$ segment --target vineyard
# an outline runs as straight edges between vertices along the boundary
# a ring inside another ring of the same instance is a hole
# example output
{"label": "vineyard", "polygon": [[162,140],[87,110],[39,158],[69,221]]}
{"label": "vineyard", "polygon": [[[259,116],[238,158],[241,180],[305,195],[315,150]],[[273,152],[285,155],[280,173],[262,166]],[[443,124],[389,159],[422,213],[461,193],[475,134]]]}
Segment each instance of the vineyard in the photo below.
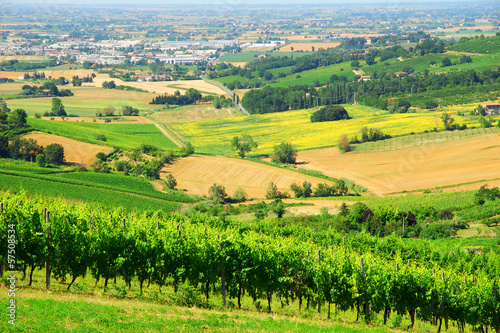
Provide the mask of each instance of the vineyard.
{"label": "vineyard", "polygon": [[[8,193],[0,196],[0,250],[3,268],[24,271],[31,278],[35,269],[46,267],[48,289],[52,278],[69,282],[67,290],[81,277],[103,280],[105,289],[111,279],[122,278],[127,285],[138,284],[141,292],[155,285],[162,293],[172,287],[175,295],[181,286],[188,286],[208,298],[219,297],[225,306],[231,298],[240,308],[243,298],[268,304],[262,309],[271,312],[278,299],[283,307],[292,307],[297,315],[309,307],[317,308],[320,316],[331,318],[332,310],[340,314],[353,308],[358,320],[372,321],[379,317],[386,324],[390,315],[409,316],[412,327],[417,320],[438,326],[437,331],[452,324],[462,333],[467,326],[483,332],[492,329],[500,332],[498,283],[500,276],[500,255],[495,241],[487,242],[485,246],[447,245],[419,240],[405,240],[395,236],[377,238],[364,233],[344,235],[328,231],[315,233],[308,229],[262,223],[251,227],[226,219],[199,214],[188,217],[175,214],[152,213],[136,216],[126,215],[121,212],[36,198]],[[6,255],[15,244],[17,264]],[[15,234],[15,241],[7,240],[7,234]]]}

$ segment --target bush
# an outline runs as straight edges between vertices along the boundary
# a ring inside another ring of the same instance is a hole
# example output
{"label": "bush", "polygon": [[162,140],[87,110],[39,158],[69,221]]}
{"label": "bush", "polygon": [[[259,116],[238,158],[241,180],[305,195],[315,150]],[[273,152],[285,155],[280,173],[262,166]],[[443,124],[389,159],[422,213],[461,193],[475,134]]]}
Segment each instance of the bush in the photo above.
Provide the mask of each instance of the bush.
{"label": "bush", "polygon": [[225,187],[221,185],[217,185],[215,182],[211,188],[210,188],[208,193],[209,197],[213,202],[222,203],[224,202],[227,196],[227,194],[225,190]]}
{"label": "bush", "polygon": [[456,231],[452,224],[448,223],[432,223],[423,229],[420,234],[420,238],[429,239],[438,239],[450,237],[456,235]]}
{"label": "bush", "polygon": [[177,182],[173,175],[172,174],[168,174],[165,180],[165,182],[168,188],[172,190],[177,186]]}
{"label": "bush", "polygon": [[200,291],[195,288],[190,284],[186,281],[178,286],[177,292],[169,295],[170,301],[173,304],[177,306],[189,307],[208,308],[210,307],[209,303],[205,300]]}
{"label": "bush", "polygon": [[339,139],[339,150],[344,153],[346,152],[350,152],[352,150],[352,146],[351,145],[348,137],[347,134],[342,134]]}
{"label": "bush", "polygon": [[37,166],[42,167],[42,168],[46,166],[45,156],[42,154],[38,154],[36,158],[36,160]]}
{"label": "bush", "polygon": [[248,196],[245,190],[240,186],[233,192],[232,198],[234,202],[244,202],[247,200]]}
{"label": "bush", "polygon": [[329,105],[313,113],[310,118],[312,123],[313,122],[335,121],[343,119],[350,119],[350,118],[345,108],[339,105]]}
{"label": "bush", "polygon": [[274,151],[272,157],[271,155],[271,159],[273,162],[290,164],[295,164],[296,160],[297,152],[297,150],[293,148],[292,144],[287,142],[281,142],[281,144],[277,146],[274,146]]}
{"label": "bush", "polygon": [[266,199],[280,199],[289,198],[289,194],[287,192],[283,192],[279,191],[277,185],[272,182],[270,182],[268,186],[268,188],[266,192]]}

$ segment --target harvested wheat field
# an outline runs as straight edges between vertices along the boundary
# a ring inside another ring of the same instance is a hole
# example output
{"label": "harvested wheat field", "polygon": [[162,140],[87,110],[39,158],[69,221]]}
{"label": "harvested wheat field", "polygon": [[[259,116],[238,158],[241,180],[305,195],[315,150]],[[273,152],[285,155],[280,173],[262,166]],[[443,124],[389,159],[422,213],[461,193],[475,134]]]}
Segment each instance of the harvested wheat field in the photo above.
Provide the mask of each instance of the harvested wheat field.
{"label": "harvested wheat field", "polygon": [[[38,72],[44,72],[46,77],[50,77],[55,78],[63,77],[68,80],[70,80],[75,76],[83,77],[84,76],[90,75],[95,72],[92,70],[79,69],[69,70],[51,70],[39,69]],[[18,78],[24,76],[25,72],[18,72],[4,71],[0,73],[2,77],[6,77],[10,79],[18,80]],[[30,84],[27,80],[26,83]]]}
{"label": "harvested wheat field", "polygon": [[[131,124],[154,124],[151,120],[141,116],[117,116],[109,119],[108,123]],[[61,117],[41,117],[41,119],[46,120],[58,121],[73,122],[89,122],[102,123],[106,123],[105,118],[80,117],[65,117],[64,119]]]}
{"label": "harvested wheat field", "polygon": [[325,49],[337,47],[341,43],[339,42],[313,42],[309,43],[305,42],[303,43],[291,43],[284,46],[280,48],[278,52],[292,52],[291,48],[293,47],[293,51],[313,51],[312,49],[314,46],[314,50],[317,51],[320,49]]}
{"label": "harvested wheat field", "polygon": [[244,115],[239,109],[233,108],[225,108],[217,109],[211,104],[201,104],[199,105],[192,105],[169,109],[157,111],[149,115],[152,118],[156,121],[162,123],[178,123],[196,121],[227,118]]}
{"label": "harvested wheat field", "polygon": [[[492,134],[443,143],[386,152],[340,154],[337,148],[329,148],[299,152],[297,160],[307,163],[302,167],[322,171],[325,175],[333,177],[345,177],[367,188],[374,193],[382,195],[397,192],[430,189],[441,186],[446,186],[490,180],[500,178],[500,134]],[[484,183],[477,183],[475,189]]]}
{"label": "harvested wheat field", "polygon": [[202,80],[171,81],[141,82],[126,82],[120,79],[115,78],[111,78],[106,74],[101,74],[94,78],[93,83],[87,83],[83,86],[89,86],[102,87],[102,83],[105,81],[114,81],[117,86],[120,85],[128,86],[141,89],[158,94],[172,94],[179,90],[183,95],[185,90],[192,88],[199,90],[201,92],[206,92],[201,95],[206,95],[205,93],[213,93],[221,95],[225,95],[228,93],[216,86],[208,83]]}
{"label": "harvested wheat field", "polygon": [[290,192],[290,185],[293,183],[302,183],[306,180],[312,183],[314,188],[318,182],[332,184],[331,182],[300,174],[296,172],[240,159],[196,155],[180,159],[162,169],[161,177],[164,178],[168,172],[176,178],[179,189],[184,189],[189,193],[201,195],[207,195],[210,187],[215,183],[225,186],[227,194],[230,195],[240,186],[244,188],[250,198],[265,198],[266,190],[270,182],[274,182],[281,191],[286,191]]}
{"label": "harvested wheat field", "polygon": [[16,55],[10,56],[2,55],[4,56],[0,56],[0,62],[5,61],[15,60],[20,61],[45,61],[49,59],[43,57],[30,55]]}
{"label": "harvested wheat field", "polygon": [[113,149],[109,147],[96,145],[94,144],[86,143],[63,137],[55,135],[37,132],[24,136],[24,138],[33,138],[41,145],[45,147],[53,143],[61,144],[64,148],[65,162],[78,165],[88,166],[96,160],[96,154],[100,152],[106,153]]}

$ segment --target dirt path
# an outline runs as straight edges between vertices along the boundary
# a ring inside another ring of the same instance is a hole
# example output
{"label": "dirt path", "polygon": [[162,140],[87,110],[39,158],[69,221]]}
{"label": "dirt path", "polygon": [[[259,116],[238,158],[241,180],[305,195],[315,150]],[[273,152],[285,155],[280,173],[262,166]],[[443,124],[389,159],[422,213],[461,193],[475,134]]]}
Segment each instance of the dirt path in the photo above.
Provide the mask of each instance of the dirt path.
{"label": "dirt path", "polygon": [[[180,142],[173,136],[168,132],[159,124],[155,122],[155,121],[151,119],[146,119],[155,125],[161,133],[165,136],[176,145],[180,148],[182,148],[185,146],[181,143],[183,142]],[[142,117],[145,119],[147,118]],[[166,125],[167,127],[169,126],[167,125]]]}

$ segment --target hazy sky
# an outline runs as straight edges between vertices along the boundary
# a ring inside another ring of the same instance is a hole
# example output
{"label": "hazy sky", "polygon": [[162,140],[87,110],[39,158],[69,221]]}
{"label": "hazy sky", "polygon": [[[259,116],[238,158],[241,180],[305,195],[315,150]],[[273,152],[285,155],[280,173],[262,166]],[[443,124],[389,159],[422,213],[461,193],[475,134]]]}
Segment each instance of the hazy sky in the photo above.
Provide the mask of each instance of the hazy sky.
{"label": "hazy sky", "polygon": [[[223,0],[143,0],[139,1],[135,0],[24,0],[23,3],[31,3],[52,5],[87,4],[108,4],[119,5],[124,4],[131,5],[131,4],[139,6],[147,4],[154,5],[166,5],[170,6],[175,5],[189,4],[210,5],[247,5],[262,4],[273,5],[302,4],[305,6],[312,6],[320,4],[349,4],[354,3],[375,4],[386,5],[409,4],[417,2],[435,2],[432,0],[357,0],[352,1],[338,0],[316,0],[314,1],[302,0]],[[0,0],[0,4],[2,3],[19,3],[19,0]],[[463,0],[439,0],[439,2],[468,2]]]}

